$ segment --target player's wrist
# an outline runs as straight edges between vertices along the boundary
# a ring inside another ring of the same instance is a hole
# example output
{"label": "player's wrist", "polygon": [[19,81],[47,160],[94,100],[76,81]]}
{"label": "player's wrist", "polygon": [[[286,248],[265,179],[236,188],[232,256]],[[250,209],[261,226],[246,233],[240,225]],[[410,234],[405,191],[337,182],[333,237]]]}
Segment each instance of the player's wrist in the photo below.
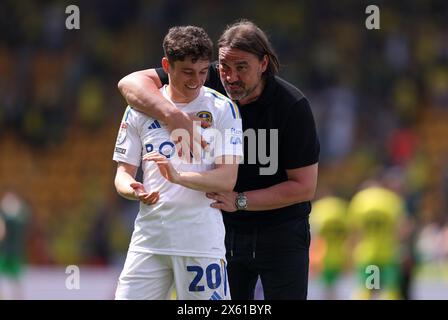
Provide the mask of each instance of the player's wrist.
{"label": "player's wrist", "polygon": [[174,129],[181,128],[181,124],[186,120],[184,119],[188,119],[188,115],[182,111],[170,104],[170,107],[164,108],[166,109],[164,113],[164,119],[161,120],[166,123],[169,127]]}
{"label": "player's wrist", "polygon": [[179,172],[175,170],[175,171],[172,177],[172,183],[178,184],[184,186],[186,186],[187,181],[188,183],[188,178],[185,172]]}
{"label": "player's wrist", "polygon": [[135,190],[134,189],[130,195],[129,193],[129,198],[132,200],[137,201],[141,200],[139,198],[138,192]]}
{"label": "player's wrist", "polygon": [[120,195],[121,196],[126,199],[129,200],[134,201],[139,200],[138,196],[136,194],[135,190],[117,190]]}

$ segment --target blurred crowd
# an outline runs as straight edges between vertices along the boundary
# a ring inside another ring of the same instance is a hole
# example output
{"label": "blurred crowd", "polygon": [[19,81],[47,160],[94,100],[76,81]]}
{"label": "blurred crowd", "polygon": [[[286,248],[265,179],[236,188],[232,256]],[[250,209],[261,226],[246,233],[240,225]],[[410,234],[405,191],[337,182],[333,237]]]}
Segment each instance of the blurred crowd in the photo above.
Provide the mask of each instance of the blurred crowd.
{"label": "blurred crowd", "polygon": [[[0,4],[0,144],[3,152],[0,161],[0,198],[12,187],[29,207],[27,258],[30,263],[70,264],[74,263],[111,264],[125,253],[137,208],[136,204],[119,198],[113,190],[114,165],[111,160],[113,145],[125,104],[116,87],[119,79],[130,72],[159,65],[163,53],[161,44],[169,26],[190,24],[203,26],[215,42],[225,26],[240,18],[250,18],[267,32],[280,58],[281,66],[280,74],[303,90],[311,102],[321,140],[321,153],[318,198],[330,193],[349,200],[362,183],[386,172],[401,183],[407,213],[416,224],[415,242],[423,260],[447,264],[448,257],[448,145],[445,141],[448,134],[448,2],[441,0],[377,1],[380,11],[380,30],[366,30],[365,4],[361,1],[282,1],[237,0],[199,2],[190,0],[62,1],[24,1],[2,0]],[[80,30],[67,30],[65,7],[71,4],[79,5],[81,19]]]}

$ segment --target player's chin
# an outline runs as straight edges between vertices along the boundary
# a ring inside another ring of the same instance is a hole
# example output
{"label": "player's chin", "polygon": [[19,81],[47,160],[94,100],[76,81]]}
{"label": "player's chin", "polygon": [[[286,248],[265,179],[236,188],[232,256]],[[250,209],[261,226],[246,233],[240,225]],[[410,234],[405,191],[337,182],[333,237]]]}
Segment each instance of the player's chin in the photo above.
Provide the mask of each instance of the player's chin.
{"label": "player's chin", "polygon": [[185,91],[186,95],[197,95],[199,92],[201,87],[202,86],[198,85],[193,87],[185,86]]}

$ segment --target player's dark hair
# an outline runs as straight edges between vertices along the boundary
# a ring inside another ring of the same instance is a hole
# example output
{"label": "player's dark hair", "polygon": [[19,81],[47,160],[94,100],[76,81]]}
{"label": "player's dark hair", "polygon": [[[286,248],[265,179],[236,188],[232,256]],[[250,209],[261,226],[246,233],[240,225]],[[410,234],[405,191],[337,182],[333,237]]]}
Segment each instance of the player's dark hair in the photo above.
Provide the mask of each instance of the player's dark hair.
{"label": "player's dark hair", "polygon": [[177,26],[169,29],[168,34],[164,37],[163,46],[164,53],[171,65],[174,61],[184,61],[186,57],[191,57],[193,62],[195,62],[200,59],[203,60],[211,60],[213,51],[213,44],[204,29],[194,26]]}
{"label": "player's dark hair", "polygon": [[234,49],[237,49],[251,53],[255,55],[261,60],[263,59],[264,55],[268,55],[268,65],[264,75],[268,76],[277,74],[279,69],[279,60],[267,36],[259,27],[249,20],[241,20],[227,27],[218,41],[218,48],[227,47]]}

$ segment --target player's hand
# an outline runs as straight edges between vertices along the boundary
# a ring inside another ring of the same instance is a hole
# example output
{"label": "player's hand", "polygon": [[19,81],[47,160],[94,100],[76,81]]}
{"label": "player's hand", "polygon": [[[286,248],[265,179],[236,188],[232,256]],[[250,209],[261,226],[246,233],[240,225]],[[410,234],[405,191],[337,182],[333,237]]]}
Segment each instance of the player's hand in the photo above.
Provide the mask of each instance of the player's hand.
{"label": "player's hand", "polygon": [[177,144],[178,150],[182,149],[189,154],[191,153],[195,159],[200,159],[201,148],[205,148],[207,144],[200,134],[200,127],[205,128],[210,127],[210,123],[193,114],[188,114],[181,111],[172,115],[167,126],[171,133],[171,140]]}
{"label": "player's hand", "polygon": [[159,199],[159,193],[158,191],[154,191],[150,193],[147,192],[144,187],[142,183],[138,182],[134,182],[129,185],[133,188],[135,197],[139,199],[139,201],[140,201],[147,205],[151,205],[156,203]]}
{"label": "player's hand", "polygon": [[233,192],[226,192],[210,193],[206,193],[206,197],[210,199],[215,200],[210,206],[214,208],[220,209],[229,212],[233,212],[237,211],[236,205],[235,203],[237,195],[237,193],[232,191]]}
{"label": "player's hand", "polygon": [[169,181],[173,183],[178,183],[180,178],[180,177],[179,173],[175,170],[170,161],[163,155],[157,152],[151,152],[143,156],[143,160],[148,161],[154,161],[157,165],[160,171],[161,175],[167,179]]}

